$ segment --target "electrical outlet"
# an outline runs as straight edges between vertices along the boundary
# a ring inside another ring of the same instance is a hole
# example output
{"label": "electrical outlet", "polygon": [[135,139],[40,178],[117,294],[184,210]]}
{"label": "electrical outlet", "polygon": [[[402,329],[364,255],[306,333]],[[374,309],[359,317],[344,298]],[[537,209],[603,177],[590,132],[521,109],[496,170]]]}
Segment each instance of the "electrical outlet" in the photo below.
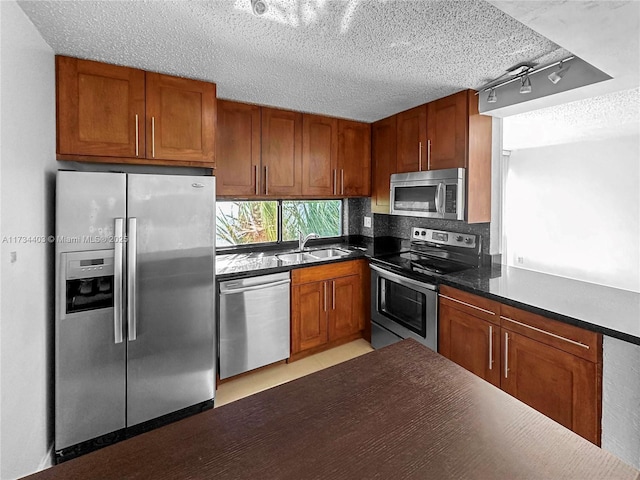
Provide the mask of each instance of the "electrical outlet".
{"label": "electrical outlet", "polygon": [[369,228],[371,228],[371,217],[367,216],[364,216],[364,227]]}
{"label": "electrical outlet", "polygon": [[522,256],[517,256],[516,259],[517,263],[520,264],[524,264],[524,257]]}
{"label": "electrical outlet", "polygon": [[17,260],[17,253],[16,251],[12,251],[11,253],[10,251],[10,263],[15,263]]}

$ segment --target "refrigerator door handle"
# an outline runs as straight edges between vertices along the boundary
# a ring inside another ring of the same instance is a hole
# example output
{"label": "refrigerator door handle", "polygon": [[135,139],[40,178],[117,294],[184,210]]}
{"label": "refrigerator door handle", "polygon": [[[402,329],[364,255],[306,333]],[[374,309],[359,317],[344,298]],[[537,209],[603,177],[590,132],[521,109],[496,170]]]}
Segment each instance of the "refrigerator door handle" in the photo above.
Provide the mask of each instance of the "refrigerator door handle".
{"label": "refrigerator door handle", "polygon": [[115,223],[114,227],[115,231],[114,258],[114,321],[114,344],[123,343],[123,266],[124,257],[123,252],[124,218],[115,218]]}
{"label": "refrigerator door handle", "polygon": [[137,337],[137,300],[136,296],[137,274],[137,218],[129,218],[128,230],[127,255],[127,307],[128,329],[128,341],[134,341]]}

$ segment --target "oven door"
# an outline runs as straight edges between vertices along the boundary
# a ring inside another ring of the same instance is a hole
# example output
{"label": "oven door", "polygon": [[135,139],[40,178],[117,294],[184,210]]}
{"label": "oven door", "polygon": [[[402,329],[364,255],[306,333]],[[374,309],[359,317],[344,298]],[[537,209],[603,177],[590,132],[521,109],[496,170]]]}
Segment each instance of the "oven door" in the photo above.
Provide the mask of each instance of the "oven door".
{"label": "oven door", "polygon": [[370,265],[371,271],[371,307],[372,321],[376,324],[402,338],[413,338],[437,352],[437,300],[436,285],[420,282],[385,269],[375,265]]}

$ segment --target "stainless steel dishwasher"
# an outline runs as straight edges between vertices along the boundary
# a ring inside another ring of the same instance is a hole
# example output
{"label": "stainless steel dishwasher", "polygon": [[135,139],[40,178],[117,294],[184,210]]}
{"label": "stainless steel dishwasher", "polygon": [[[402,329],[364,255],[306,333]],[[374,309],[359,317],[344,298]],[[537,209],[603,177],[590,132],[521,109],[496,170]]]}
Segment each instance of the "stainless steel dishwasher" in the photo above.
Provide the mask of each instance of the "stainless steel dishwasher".
{"label": "stainless steel dishwasher", "polygon": [[288,358],[290,351],[290,274],[282,273],[219,282],[219,374],[222,379]]}

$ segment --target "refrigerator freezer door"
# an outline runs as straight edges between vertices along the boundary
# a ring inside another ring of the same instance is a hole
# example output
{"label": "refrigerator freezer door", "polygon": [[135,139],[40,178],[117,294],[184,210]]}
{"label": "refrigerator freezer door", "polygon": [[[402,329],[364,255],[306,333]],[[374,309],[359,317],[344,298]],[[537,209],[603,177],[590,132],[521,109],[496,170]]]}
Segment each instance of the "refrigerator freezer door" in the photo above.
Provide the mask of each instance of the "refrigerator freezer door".
{"label": "refrigerator freezer door", "polygon": [[126,214],[126,175],[117,173],[59,171],[57,175],[56,196],[56,254],[62,252],[107,249],[114,249],[115,218],[123,218]]}
{"label": "refrigerator freezer door", "polygon": [[129,225],[136,224],[135,239],[130,237],[127,248],[130,253],[135,242],[136,256],[128,261],[128,281],[133,282],[129,290],[135,297],[127,302],[136,312],[128,312],[129,320],[127,378],[127,425],[131,426],[212,399],[214,394],[215,323],[214,292],[215,177],[128,175],[128,205]]}
{"label": "refrigerator freezer door", "polygon": [[[57,186],[56,233],[59,237],[56,246],[56,303],[55,332],[55,451],[125,428],[125,405],[126,343],[116,343],[114,308],[107,302],[98,300],[117,287],[111,284],[114,276],[99,277],[100,269],[97,265],[107,264],[114,260],[113,239],[105,237],[103,242],[94,243],[98,234],[114,235],[115,217],[125,217],[126,177],[121,174],[98,173],[58,172]],[[94,267],[82,267],[81,262]],[[73,275],[70,271],[73,267],[76,271]],[[81,238],[84,234],[92,238]],[[76,279],[68,281],[69,276]]]}

